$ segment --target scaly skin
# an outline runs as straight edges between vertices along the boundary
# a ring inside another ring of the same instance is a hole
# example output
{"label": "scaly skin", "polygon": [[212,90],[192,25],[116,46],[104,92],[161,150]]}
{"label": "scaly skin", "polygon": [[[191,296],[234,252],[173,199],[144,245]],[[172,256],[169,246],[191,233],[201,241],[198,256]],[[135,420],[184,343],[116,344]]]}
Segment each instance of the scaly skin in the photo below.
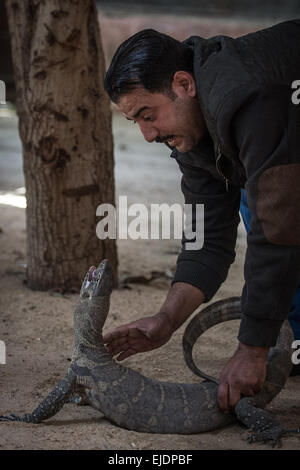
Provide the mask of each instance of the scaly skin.
{"label": "scaly skin", "polygon": [[[13,415],[0,417],[0,420],[22,421],[36,423],[52,417],[75,392],[93,407],[100,411],[110,420],[120,426],[131,430],[154,433],[168,433],[189,434],[213,430],[229,424],[236,419],[234,414],[223,414],[217,404],[217,384],[211,381],[195,384],[162,382],[150,379],[133,370],[115,362],[103,344],[102,329],[109,311],[109,305],[112,288],[112,274],[108,263],[105,259],[93,273],[92,280],[89,282],[89,272],[85,277],[74,313],[74,347],[72,361],[65,377],[32,413],[21,417]],[[269,402],[280,391],[288,375],[287,371],[290,365],[290,357],[287,351],[291,344],[290,337],[281,334],[275,354],[269,356],[267,384],[261,396],[266,396]],[[230,299],[217,303],[217,310],[212,303],[207,309],[202,321],[198,322],[195,336],[185,335],[185,339],[193,345],[199,331],[203,331],[213,325],[230,319],[230,309],[238,310],[239,300]],[[220,312],[220,307],[224,314],[215,316],[215,312]],[[277,372],[280,368],[280,378]],[[285,369],[283,373],[283,362]]]}

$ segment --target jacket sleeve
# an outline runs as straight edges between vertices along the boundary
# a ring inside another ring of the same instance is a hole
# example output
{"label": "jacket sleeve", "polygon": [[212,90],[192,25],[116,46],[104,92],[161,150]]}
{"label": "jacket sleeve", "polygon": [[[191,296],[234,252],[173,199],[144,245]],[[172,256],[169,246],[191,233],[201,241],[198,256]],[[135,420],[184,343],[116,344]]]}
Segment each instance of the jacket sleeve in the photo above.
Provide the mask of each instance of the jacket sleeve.
{"label": "jacket sleeve", "polygon": [[281,326],[289,311],[294,293],[300,278],[300,167],[299,110],[291,103],[290,92],[283,87],[280,89],[262,90],[239,110],[234,120],[235,135],[241,161],[246,171],[247,181],[245,186],[248,203],[251,213],[251,229],[248,235],[248,244],[245,262],[245,283],[242,296],[242,318],[238,339],[245,344],[267,347],[275,344]]}
{"label": "jacket sleeve", "polygon": [[[194,208],[195,204],[204,204],[204,242],[202,248],[197,250],[186,249],[186,240],[184,235],[182,241],[182,250],[177,261],[177,268],[172,283],[180,281],[188,283],[197,287],[204,293],[206,302],[210,300],[221,284],[226,278],[230,264],[234,261],[237,226],[239,221],[240,188],[232,187],[226,192],[226,183],[215,178],[206,170],[181,162],[177,159],[183,175],[181,185],[185,200],[185,204],[191,204]],[[194,211],[193,216],[193,223],[195,228],[195,215]]]}

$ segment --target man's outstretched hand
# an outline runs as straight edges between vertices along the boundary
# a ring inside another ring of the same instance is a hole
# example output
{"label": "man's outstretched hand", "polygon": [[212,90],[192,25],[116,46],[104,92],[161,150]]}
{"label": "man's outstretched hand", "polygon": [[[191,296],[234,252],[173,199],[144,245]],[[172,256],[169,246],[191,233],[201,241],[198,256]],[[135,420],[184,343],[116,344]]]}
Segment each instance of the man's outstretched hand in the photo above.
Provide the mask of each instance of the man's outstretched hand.
{"label": "man's outstretched hand", "polygon": [[264,384],[266,376],[266,360],[269,348],[257,347],[239,343],[237,350],[220,374],[220,381],[218,391],[218,403],[221,410],[226,413],[233,411],[234,407],[242,396],[252,396],[260,391]]}
{"label": "man's outstretched hand", "polygon": [[155,349],[166,343],[172,335],[174,331],[168,318],[165,314],[161,313],[155,314],[157,315],[145,317],[133,322],[124,325],[110,332],[103,337],[108,352],[114,356],[119,355],[116,359],[120,361],[134,354]]}
{"label": "man's outstretched hand", "polygon": [[157,348],[166,343],[172,335],[204,300],[204,294],[197,288],[189,284],[181,282],[176,282],[171,286],[166,299],[163,305],[158,313],[152,316],[145,317],[119,327],[103,336],[107,350],[114,356],[118,355],[117,360],[122,360],[134,354],[149,351]]}

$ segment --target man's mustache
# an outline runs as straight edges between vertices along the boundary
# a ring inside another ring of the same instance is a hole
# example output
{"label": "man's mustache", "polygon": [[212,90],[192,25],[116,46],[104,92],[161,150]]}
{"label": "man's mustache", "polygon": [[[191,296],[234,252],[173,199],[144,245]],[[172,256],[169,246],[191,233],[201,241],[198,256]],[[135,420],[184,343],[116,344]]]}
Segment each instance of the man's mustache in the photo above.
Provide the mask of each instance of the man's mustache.
{"label": "man's mustache", "polygon": [[167,143],[167,141],[172,139],[175,136],[171,135],[167,135],[169,136],[164,136],[162,137],[160,136],[155,139],[155,142],[158,143]]}

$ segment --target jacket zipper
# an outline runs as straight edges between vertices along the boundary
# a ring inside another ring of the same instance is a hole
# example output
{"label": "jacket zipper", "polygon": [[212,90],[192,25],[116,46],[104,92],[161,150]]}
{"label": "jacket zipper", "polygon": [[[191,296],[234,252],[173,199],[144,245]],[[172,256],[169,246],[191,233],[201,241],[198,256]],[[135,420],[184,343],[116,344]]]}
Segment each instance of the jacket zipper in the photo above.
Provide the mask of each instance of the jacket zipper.
{"label": "jacket zipper", "polygon": [[219,167],[219,161],[222,156],[222,154],[218,145],[216,147],[217,152],[216,167],[217,170],[221,177],[222,176],[224,178],[225,182],[226,192],[230,191],[229,190],[229,182],[225,175],[222,172]]}

